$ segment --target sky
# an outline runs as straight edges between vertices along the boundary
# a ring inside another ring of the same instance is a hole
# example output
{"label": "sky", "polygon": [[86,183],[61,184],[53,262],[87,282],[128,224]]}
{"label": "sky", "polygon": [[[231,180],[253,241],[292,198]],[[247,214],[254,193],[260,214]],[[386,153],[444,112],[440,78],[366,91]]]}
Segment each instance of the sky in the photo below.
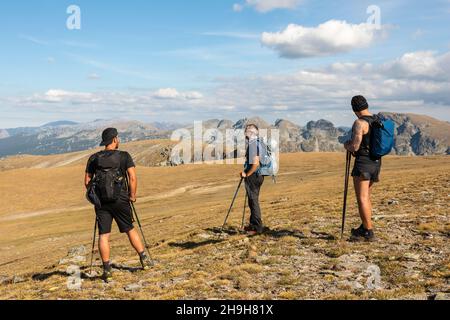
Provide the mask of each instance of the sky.
{"label": "sky", "polygon": [[[443,120],[450,121],[450,0],[411,1],[363,0],[356,1],[332,0],[175,0],[155,1],[141,0],[117,1],[95,0],[33,0],[0,1],[0,128],[35,126],[58,120],[85,122],[101,119],[123,118],[151,122],[160,121],[184,123],[215,118],[237,120],[244,117],[259,116],[267,120],[286,119],[302,125],[311,120],[327,119],[338,125],[349,126],[354,119],[350,105],[351,97],[361,94],[366,96],[373,111],[426,114]],[[74,5],[80,12],[68,10]]]}

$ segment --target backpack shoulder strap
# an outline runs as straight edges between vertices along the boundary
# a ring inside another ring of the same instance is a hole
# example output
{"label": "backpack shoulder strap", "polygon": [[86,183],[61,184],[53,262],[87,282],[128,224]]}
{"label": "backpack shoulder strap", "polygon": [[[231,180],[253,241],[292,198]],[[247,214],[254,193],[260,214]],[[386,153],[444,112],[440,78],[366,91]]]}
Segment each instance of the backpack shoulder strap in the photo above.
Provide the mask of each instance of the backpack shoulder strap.
{"label": "backpack shoulder strap", "polygon": [[120,151],[120,171],[121,171],[123,176],[125,180],[125,183],[127,191],[129,191],[129,180],[128,175],[125,169],[124,169],[126,165],[125,163],[126,159],[126,153],[122,151]]}
{"label": "backpack shoulder strap", "polygon": [[372,126],[374,121],[376,121],[376,120],[375,116],[364,116],[359,119],[366,121],[369,125],[371,128]]}
{"label": "backpack shoulder strap", "polygon": [[96,174],[99,169],[98,160],[100,156],[101,152],[96,152],[98,153],[93,154],[91,158],[91,161],[94,166],[95,170],[94,175]]}
{"label": "backpack shoulder strap", "polygon": [[125,167],[126,167],[126,163],[125,163],[127,159],[126,158],[126,153],[122,151],[118,151],[120,152],[120,170],[125,177],[127,177],[127,173]]}

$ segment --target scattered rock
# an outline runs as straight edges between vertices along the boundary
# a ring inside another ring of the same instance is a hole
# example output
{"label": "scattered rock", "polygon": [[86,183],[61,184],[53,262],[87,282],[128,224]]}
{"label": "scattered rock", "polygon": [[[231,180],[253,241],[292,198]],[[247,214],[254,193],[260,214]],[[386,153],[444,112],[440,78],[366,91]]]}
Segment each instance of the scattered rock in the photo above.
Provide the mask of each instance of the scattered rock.
{"label": "scattered rock", "polygon": [[26,282],[26,279],[20,276],[15,275],[15,276],[10,277],[6,276],[0,276],[0,285],[17,284],[21,283]]}
{"label": "scattered rock", "polygon": [[412,252],[408,252],[404,254],[403,258],[408,261],[411,261],[416,262],[420,260],[421,258],[420,254],[410,253]]}
{"label": "scattered rock", "polygon": [[434,300],[443,301],[449,301],[450,299],[450,294],[448,293],[437,293],[434,298]]}
{"label": "scattered rock", "polygon": [[383,285],[381,281],[381,271],[380,267],[367,261],[365,256],[358,254],[346,254],[337,259],[338,263],[333,268],[334,272],[333,273],[343,285],[351,287],[355,291],[370,291],[382,289]]}
{"label": "scattered rock", "polygon": [[20,276],[14,276],[12,282],[13,284],[17,284],[21,283],[26,282],[26,279]]}
{"label": "scattered rock", "polygon": [[90,271],[85,273],[84,272],[84,276],[85,276],[90,279],[93,278],[95,278],[101,276],[101,273],[94,270],[93,269],[91,273]]}
{"label": "scattered rock", "polygon": [[70,249],[66,258],[64,258],[59,261],[59,265],[78,264],[84,263],[86,260],[87,250],[85,246],[78,246]]}
{"label": "scattered rock", "polygon": [[198,236],[199,238],[207,240],[212,238],[213,236],[211,234],[203,233],[204,234],[199,234]]}
{"label": "scattered rock", "polygon": [[138,292],[143,289],[142,284],[143,283],[133,283],[135,284],[130,284],[124,287],[124,290],[128,292]]}
{"label": "scattered rock", "polygon": [[83,256],[87,255],[87,250],[85,246],[83,245],[76,247],[70,249],[68,253],[68,256]]}
{"label": "scattered rock", "polygon": [[388,205],[396,206],[399,205],[399,201],[395,199],[390,200],[388,201]]}
{"label": "scattered rock", "polygon": [[0,285],[2,285],[11,283],[11,277],[5,276],[0,276]]}

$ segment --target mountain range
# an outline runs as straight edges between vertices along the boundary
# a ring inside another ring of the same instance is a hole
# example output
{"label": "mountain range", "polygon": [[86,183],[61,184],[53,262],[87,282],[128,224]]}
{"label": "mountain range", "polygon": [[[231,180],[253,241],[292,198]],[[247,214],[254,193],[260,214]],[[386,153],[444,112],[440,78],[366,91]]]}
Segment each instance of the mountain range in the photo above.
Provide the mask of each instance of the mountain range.
{"label": "mountain range", "polygon": [[[69,121],[52,122],[40,127],[29,127],[9,129],[0,129],[0,157],[20,155],[43,155],[60,154],[94,149],[98,146],[102,130],[108,127],[115,127],[119,130],[122,143],[149,140],[170,139],[173,130],[183,128],[193,130],[193,126],[171,123],[146,123],[134,121],[115,119],[117,120],[98,120],[88,123],[77,123]],[[211,132],[210,139],[214,140],[214,132],[242,129],[247,123],[255,123],[262,129],[278,129],[280,133],[280,150],[285,153],[300,152],[339,152],[344,150],[342,144],[350,138],[351,133],[349,128],[336,127],[333,123],[326,120],[311,121],[303,127],[285,119],[277,120],[274,124],[270,124],[263,119],[256,117],[237,121],[214,119],[203,122],[204,129]],[[405,114],[383,113],[385,117],[392,119],[396,124],[396,139],[394,153],[398,155],[435,155],[450,154],[450,123],[426,116],[413,114]]]}

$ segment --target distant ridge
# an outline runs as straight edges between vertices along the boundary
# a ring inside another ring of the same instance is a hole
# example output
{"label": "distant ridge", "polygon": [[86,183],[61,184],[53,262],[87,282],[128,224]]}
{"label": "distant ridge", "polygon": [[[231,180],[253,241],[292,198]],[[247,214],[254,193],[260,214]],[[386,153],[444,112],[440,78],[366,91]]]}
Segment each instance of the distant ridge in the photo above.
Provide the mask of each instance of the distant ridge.
{"label": "distant ridge", "polygon": [[[62,121],[52,122],[40,127],[33,127],[9,129],[0,129],[0,157],[29,154],[30,155],[43,155],[60,154],[88,150],[98,147],[101,132],[107,127],[115,127],[119,130],[122,142],[128,142],[161,139],[170,139],[173,130],[184,128],[192,131],[193,126],[163,122],[147,123],[131,120],[112,119],[114,120],[97,120],[87,123],[78,123],[70,121]],[[339,152],[344,151],[342,144],[350,138],[349,128],[341,127],[335,127],[332,122],[325,120],[311,121],[304,126],[300,126],[288,120],[278,119],[273,125],[258,117],[237,120],[237,122],[225,119],[215,119],[203,121],[204,128],[216,133],[231,129],[241,129],[248,123],[255,123],[262,129],[279,129],[280,135],[280,150],[285,153],[300,152]],[[450,122],[442,121],[427,116],[412,114],[382,113],[386,117],[392,119],[396,124],[396,140],[394,153],[398,155],[450,155]],[[212,135],[210,141],[214,140]]]}

